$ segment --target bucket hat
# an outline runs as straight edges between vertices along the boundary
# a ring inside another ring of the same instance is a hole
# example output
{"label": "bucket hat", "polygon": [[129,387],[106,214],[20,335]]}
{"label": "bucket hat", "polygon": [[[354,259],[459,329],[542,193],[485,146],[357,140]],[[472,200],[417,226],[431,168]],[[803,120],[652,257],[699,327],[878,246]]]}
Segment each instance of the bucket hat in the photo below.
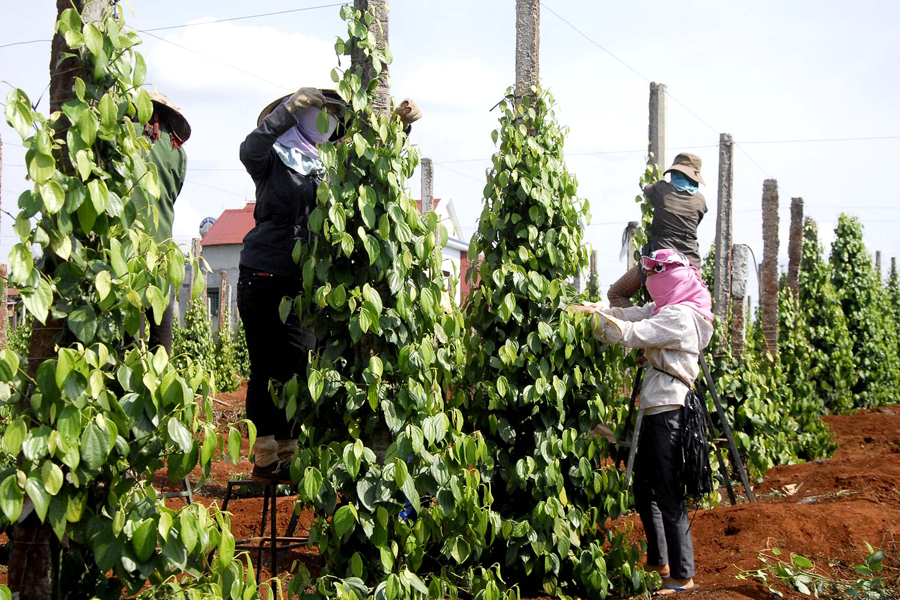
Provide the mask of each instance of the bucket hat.
{"label": "bucket hat", "polygon": [[699,156],[689,153],[679,153],[675,158],[671,167],[663,173],[668,173],[672,171],[678,171],[682,173],[692,180],[705,185],[705,182],[700,173],[702,162]]}
{"label": "bucket hat", "polygon": [[[339,121],[342,120],[347,108],[346,104],[336,91],[331,89],[318,89],[326,99],[324,108],[337,117]],[[292,95],[287,94],[269,103],[260,113],[257,120],[257,126],[261,125],[264,119],[279,105]]]}
{"label": "bucket hat", "polygon": [[181,143],[187,142],[191,134],[191,127],[187,120],[182,114],[177,106],[166,96],[157,92],[151,92],[150,97],[156,114],[165,121],[169,128],[179,139]]}

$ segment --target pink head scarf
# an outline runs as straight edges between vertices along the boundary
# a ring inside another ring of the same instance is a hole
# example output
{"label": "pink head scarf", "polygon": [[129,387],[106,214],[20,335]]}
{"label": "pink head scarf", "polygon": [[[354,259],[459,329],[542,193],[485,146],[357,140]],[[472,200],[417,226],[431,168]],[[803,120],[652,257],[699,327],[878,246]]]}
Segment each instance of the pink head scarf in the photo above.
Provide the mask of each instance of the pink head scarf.
{"label": "pink head scarf", "polygon": [[[656,305],[653,314],[655,315],[666,306],[684,304],[695,310],[712,322],[714,318],[711,308],[711,297],[708,289],[699,276],[699,271],[694,267],[680,261],[676,252],[671,250],[659,250],[652,253],[649,258],[653,261],[668,264],[666,270],[647,276],[646,286],[649,293]],[[646,257],[643,262],[647,262]]]}

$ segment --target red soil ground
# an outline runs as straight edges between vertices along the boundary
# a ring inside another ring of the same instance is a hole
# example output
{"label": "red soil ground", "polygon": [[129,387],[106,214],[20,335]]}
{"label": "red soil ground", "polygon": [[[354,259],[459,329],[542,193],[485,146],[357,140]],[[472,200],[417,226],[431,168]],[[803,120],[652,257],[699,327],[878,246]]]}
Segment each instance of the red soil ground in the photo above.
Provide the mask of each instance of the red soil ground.
{"label": "red soil ground", "polygon": [[[698,511],[692,524],[699,590],[688,597],[710,599],[761,599],[774,597],[764,584],[736,579],[741,569],[759,568],[758,551],[773,547],[803,555],[814,561],[819,572],[836,578],[854,579],[853,566],[861,563],[865,555],[864,541],[887,552],[882,577],[900,595],[900,406],[850,415],[825,417],[840,446],[832,459],[771,469],[755,490],[758,502]],[[194,497],[203,504],[222,503],[227,482],[248,475],[253,466],[246,458],[246,440],[243,460],[237,465],[221,462],[214,464],[209,479]],[[228,504],[233,531],[237,539],[258,536],[262,498],[238,498]],[[317,562],[315,553],[304,548],[279,554],[277,575],[288,576],[295,561],[301,561],[315,573]],[[220,395],[216,409],[223,413],[223,422],[241,417],[245,387],[235,393]],[[278,533],[284,533],[292,513],[292,497],[278,497]],[[311,514],[302,514],[296,535],[305,535],[312,521]],[[263,580],[272,575],[267,552],[263,559]],[[788,598],[807,598],[780,585],[776,587]],[[642,535],[640,521],[634,516],[625,519],[635,523],[635,535]],[[156,480],[157,487],[173,488],[160,477]],[[6,582],[5,566],[0,569],[0,582]],[[257,553],[250,553],[255,564]]]}

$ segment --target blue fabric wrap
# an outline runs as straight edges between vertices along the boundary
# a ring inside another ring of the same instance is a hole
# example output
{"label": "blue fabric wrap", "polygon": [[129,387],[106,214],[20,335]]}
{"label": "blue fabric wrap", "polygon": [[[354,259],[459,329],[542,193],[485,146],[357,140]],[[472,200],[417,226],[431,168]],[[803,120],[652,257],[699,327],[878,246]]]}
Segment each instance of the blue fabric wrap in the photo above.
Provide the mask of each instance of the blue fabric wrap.
{"label": "blue fabric wrap", "polygon": [[673,186],[680,191],[685,191],[693,195],[698,192],[699,186],[685,175],[678,171],[673,171],[669,173],[671,177],[670,181]]}

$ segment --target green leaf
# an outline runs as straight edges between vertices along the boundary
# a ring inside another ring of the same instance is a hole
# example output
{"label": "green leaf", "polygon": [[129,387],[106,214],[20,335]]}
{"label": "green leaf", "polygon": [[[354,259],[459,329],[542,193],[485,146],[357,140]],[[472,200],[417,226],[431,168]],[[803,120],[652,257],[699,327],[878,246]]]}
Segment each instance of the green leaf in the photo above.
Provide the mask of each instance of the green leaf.
{"label": "green leaf", "polygon": [[39,186],[40,194],[47,212],[54,214],[58,212],[63,207],[65,200],[65,193],[61,186],[55,181],[51,181]]}
{"label": "green leaf", "polygon": [[135,63],[132,77],[133,85],[135,88],[142,86],[145,81],[146,75],[146,64],[143,56],[139,53],[135,52]]}
{"label": "green leaf", "polygon": [[49,507],[51,497],[48,493],[39,475],[30,477],[26,480],[25,490],[32,501],[37,515],[42,523],[45,521]]}
{"label": "green leaf", "polygon": [[85,429],[81,437],[80,450],[81,460],[88,469],[93,470],[99,469],[105,462],[110,450],[110,435],[107,429],[98,425],[96,420],[92,420]]}
{"label": "green leaf", "polygon": [[60,467],[47,459],[42,466],[41,472],[41,476],[45,489],[51,496],[55,496],[61,488],[63,483],[63,473]]}
{"label": "green leaf", "polygon": [[96,275],[94,283],[99,295],[101,301],[105,300],[111,290],[111,276],[109,271],[104,270]]}
{"label": "green leaf", "polygon": [[22,417],[18,416],[7,426],[3,436],[3,445],[6,450],[12,457],[16,457],[20,453],[22,445],[27,435],[27,427]]}
{"label": "green leaf", "polygon": [[303,480],[302,485],[306,499],[314,502],[318,495],[322,482],[322,476],[319,470],[315,468],[308,468]]}
{"label": "green leaf", "polygon": [[99,128],[99,122],[92,110],[87,109],[82,111],[76,124],[78,132],[86,147],[91,147],[95,142]]}
{"label": "green leaf", "polygon": [[333,523],[337,537],[343,537],[345,533],[352,531],[358,521],[358,517],[356,509],[351,505],[342,505],[337,511],[333,519]]}
{"label": "green leaf", "polygon": [[228,447],[229,456],[233,464],[237,464],[240,460],[241,441],[242,441],[240,433],[235,427],[229,428]]}
{"label": "green leaf", "polygon": [[194,441],[189,430],[176,418],[173,417],[168,420],[167,429],[170,438],[179,448],[184,453],[188,453],[192,450]]}
{"label": "green leaf", "polygon": [[103,48],[103,36],[97,27],[93,23],[89,23],[84,26],[83,33],[85,43],[92,54],[99,56]]}
{"label": "green leaf", "polygon": [[196,517],[186,510],[179,511],[180,538],[185,547],[186,552],[189,554],[193,552],[198,540],[198,531],[195,522]]}
{"label": "green leaf", "polygon": [[206,274],[200,269],[200,264],[198,260],[192,260],[192,270],[195,275],[194,276],[193,286],[191,292],[191,301],[198,299],[204,290]]}
{"label": "green leaf", "polygon": [[17,479],[16,472],[11,469],[0,484],[0,508],[9,521],[13,523],[18,519],[22,511],[24,495],[22,490],[19,486]]}
{"label": "green leaf", "polygon": [[168,277],[173,286],[176,290],[180,288],[185,276],[185,257],[179,248],[175,247],[168,253]]}
{"label": "green leaf", "polygon": [[[106,93],[101,99],[98,106],[98,109],[100,113],[101,124],[107,129],[111,129],[115,127],[118,119],[118,108],[110,93]],[[135,58],[140,57],[138,53]],[[82,175],[83,180],[87,178]]]}
{"label": "green leaf", "polygon": [[157,547],[157,527],[155,522],[151,519],[142,519],[133,531],[131,539],[135,554],[139,562],[144,563],[148,561],[154,553]]}
{"label": "green leaf", "polygon": [[168,299],[160,289],[153,285],[149,285],[146,291],[147,299],[152,307],[154,320],[157,324],[161,323],[165,311],[168,303]]}
{"label": "green leaf", "polygon": [[5,115],[7,119],[23,140],[29,137],[32,132],[32,111],[29,102],[18,99],[20,94],[24,97],[24,93],[17,90],[12,90],[7,97],[7,103],[5,111]]}
{"label": "green leaf", "polygon": [[97,315],[91,305],[87,304],[83,304],[69,313],[67,321],[67,326],[83,344],[88,345],[93,341],[97,331],[98,325]]}
{"label": "green leaf", "polygon": [[52,301],[53,293],[48,281],[40,279],[35,287],[31,289],[22,289],[21,293],[25,307],[40,323],[45,323]]}
{"label": "green leaf", "polygon": [[18,282],[23,283],[28,280],[33,268],[33,255],[27,246],[21,243],[13,246],[9,257],[12,270],[13,279]]}
{"label": "green leaf", "polygon": [[219,555],[218,556],[219,563],[223,568],[227,568],[231,567],[234,558],[235,546],[235,540],[231,532],[227,530],[224,530],[218,546]]}
{"label": "green leaf", "polygon": [[109,195],[108,189],[106,183],[102,180],[96,178],[89,181],[87,184],[90,200],[97,214],[103,214],[105,211],[108,203]]}
{"label": "green leaf", "polygon": [[145,89],[141,88],[138,93],[136,103],[138,120],[142,126],[147,123],[151,117],[153,112],[153,108],[151,99],[148,93]]}

